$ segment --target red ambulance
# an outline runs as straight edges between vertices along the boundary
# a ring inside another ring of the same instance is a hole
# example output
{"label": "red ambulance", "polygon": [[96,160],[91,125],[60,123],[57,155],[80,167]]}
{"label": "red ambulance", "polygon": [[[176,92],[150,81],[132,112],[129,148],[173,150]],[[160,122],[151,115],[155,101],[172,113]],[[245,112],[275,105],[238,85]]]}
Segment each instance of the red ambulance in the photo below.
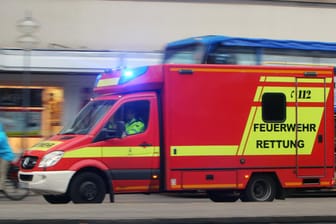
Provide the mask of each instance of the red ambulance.
{"label": "red ambulance", "polygon": [[[80,112],[76,118],[58,134],[26,150],[23,156],[19,175],[20,181],[26,183],[32,191],[41,194],[50,203],[101,203],[108,194],[112,203],[114,194],[199,191],[206,192],[211,200],[216,202],[251,201],[272,201],[277,198],[284,198],[289,189],[311,189],[332,188],[334,184],[334,73],[333,67],[235,65],[193,64],[170,64],[165,64],[113,71],[99,76],[94,91],[96,95]],[[129,109],[135,110],[135,118],[143,124],[143,128],[139,133],[126,134]]]}

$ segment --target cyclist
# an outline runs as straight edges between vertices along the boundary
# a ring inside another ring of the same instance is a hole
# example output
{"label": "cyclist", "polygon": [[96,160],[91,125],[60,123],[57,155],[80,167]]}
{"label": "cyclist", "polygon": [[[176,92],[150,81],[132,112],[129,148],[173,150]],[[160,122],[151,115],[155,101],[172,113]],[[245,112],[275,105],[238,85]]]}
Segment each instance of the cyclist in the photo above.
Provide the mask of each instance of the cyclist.
{"label": "cyclist", "polygon": [[15,156],[10,145],[9,145],[7,136],[2,126],[2,124],[0,124],[0,191],[4,191],[5,189],[5,182],[7,177],[7,173],[9,166],[10,162],[14,160]]}

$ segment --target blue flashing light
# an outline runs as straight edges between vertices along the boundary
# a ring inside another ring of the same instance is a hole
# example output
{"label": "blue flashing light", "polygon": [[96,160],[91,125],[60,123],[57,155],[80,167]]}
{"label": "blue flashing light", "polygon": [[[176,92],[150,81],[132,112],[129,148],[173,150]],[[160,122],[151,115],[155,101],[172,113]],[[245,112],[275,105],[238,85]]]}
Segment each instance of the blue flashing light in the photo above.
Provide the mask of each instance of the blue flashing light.
{"label": "blue flashing light", "polygon": [[132,78],[134,74],[135,73],[131,70],[125,70],[123,73],[124,76],[128,78]]}
{"label": "blue flashing light", "polygon": [[121,76],[119,82],[119,84],[123,84],[140,76],[146,73],[148,69],[148,66],[142,66],[144,67],[139,67],[131,69],[126,69],[122,71]]}
{"label": "blue flashing light", "polygon": [[93,86],[97,87],[98,83],[102,76],[102,74],[98,74],[95,81],[95,85]]}

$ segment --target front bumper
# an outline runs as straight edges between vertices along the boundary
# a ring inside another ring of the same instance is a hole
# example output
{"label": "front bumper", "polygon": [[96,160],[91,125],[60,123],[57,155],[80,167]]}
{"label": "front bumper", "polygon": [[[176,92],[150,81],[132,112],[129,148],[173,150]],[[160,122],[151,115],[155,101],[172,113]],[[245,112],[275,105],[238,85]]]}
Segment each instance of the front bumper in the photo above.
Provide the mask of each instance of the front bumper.
{"label": "front bumper", "polygon": [[19,178],[20,182],[27,184],[28,188],[32,191],[36,193],[43,194],[62,194],[66,193],[69,184],[71,179],[75,172],[76,171],[50,171],[28,172],[24,172],[20,171],[18,175],[19,175]]}

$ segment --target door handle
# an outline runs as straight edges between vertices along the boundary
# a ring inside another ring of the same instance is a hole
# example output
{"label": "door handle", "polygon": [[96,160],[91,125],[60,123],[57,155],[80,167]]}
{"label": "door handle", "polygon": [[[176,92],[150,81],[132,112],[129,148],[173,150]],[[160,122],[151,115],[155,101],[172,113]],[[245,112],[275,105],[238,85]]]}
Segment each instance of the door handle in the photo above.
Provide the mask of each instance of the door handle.
{"label": "door handle", "polygon": [[138,145],[144,147],[152,146],[152,144],[145,142],[142,143]]}

